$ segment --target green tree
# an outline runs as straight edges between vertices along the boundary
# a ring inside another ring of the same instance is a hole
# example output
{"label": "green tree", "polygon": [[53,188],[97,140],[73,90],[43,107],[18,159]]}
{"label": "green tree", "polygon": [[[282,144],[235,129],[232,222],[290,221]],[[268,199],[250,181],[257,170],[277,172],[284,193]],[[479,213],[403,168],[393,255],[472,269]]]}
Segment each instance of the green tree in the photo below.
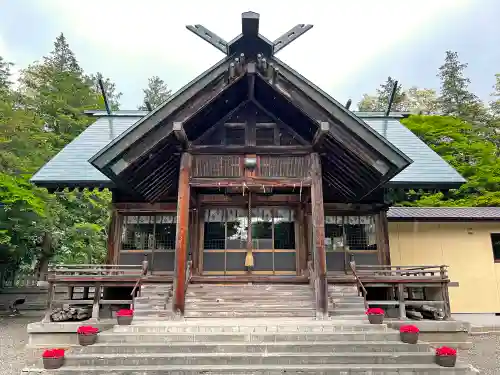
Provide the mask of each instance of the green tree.
{"label": "green tree", "polygon": [[492,142],[484,138],[473,124],[456,117],[442,116],[421,116],[411,116],[401,122],[405,125],[459,172],[467,181],[463,186],[456,190],[452,190],[446,193],[430,193],[414,192],[408,196],[400,198],[400,204],[407,205],[430,206],[500,206],[500,160],[497,156],[497,146]]}
{"label": "green tree", "polygon": [[118,92],[116,88],[116,84],[108,78],[104,78],[103,74],[99,72],[94,75],[91,75],[89,78],[93,87],[98,95],[102,95],[101,90],[98,82],[101,78],[103,81],[104,91],[105,91],[109,104],[112,110],[119,110],[120,104],[120,99],[123,95],[122,92]]}
{"label": "green tree", "polygon": [[476,95],[467,90],[471,80],[465,76],[465,70],[469,64],[459,62],[458,52],[446,51],[445,63],[439,69],[438,77],[441,79],[441,90],[439,98],[442,114],[449,116],[455,116],[467,119],[473,119],[480,114],[482,105]]}
{"label": "green tree", "polygon": [[139,110],[148,110],[145,103],[148,102],[151,106],[154,109],[168,99],[171,95],[171,91],[166,84],[159,76],[154,76],[148,79],[148,87],[143,90],[144,96],[143,105],[139,106]]}

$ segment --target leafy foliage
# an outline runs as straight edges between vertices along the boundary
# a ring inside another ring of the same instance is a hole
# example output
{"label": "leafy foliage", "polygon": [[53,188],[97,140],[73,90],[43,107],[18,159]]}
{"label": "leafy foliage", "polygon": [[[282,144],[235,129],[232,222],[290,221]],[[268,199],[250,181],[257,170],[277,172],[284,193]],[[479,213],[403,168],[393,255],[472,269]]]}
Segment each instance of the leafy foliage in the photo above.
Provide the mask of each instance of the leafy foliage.
{"label": "leafy foliage", "polygon": [[[85,75],[62,33],[54,42],[54,50],[40,62],[36,62],[21,72],[19,88],[14,90],[11,85],[10,64],[0,57],[0,200],[0,262],[11,268],[31,266],[37,272],[44,271],[50,259],[67,262],[103,261],[106,251],[106,231],[109,219],[108,208],[110,200],[110,192],[85,191],[50,194],[45,190],[34,187],[29,181],[30,177],[65,145],[82,132],[93,121],[82,113],[86,109],[103,108],[103,99],[92,83],[92,78]],[[115,89],[113,83],[106,79],[109,88]]]}
{"label": "leafy foliage", "polygon": [[141,110],[148,110],[145,103],[147,102],[151,105],[152,109],[156,108],[158,106],[169,98],[171,94],[171,91],[163,80],[157,76],[154,76],[148,79],[148,87],[143,90],[144,94],[144,104],[138,107]]}
{"label": "leafy foliage", "polygon": [[[420,114],[413,115],[401,122],[405,125],[458,171],[468,181],[458,189],[445,192],[435,192],[413,191],[408,194],[393,191],[393,198],[399,205],[430,206],[500,206],[500,161],[499,157],[500,137],[500,75],[497,74],[489,110],[468,88],[470,81],[465,75],[466,64],[460,62],[456,52],[447,51],[444,63],[438,70],[438,76],[441,80],[441,90],[438,97],[434,90],[413,88],[406,90],[398,86],[399,109]],[[377,91],[377,95],[364,95],[360,105],[360,110],[386,110],[388,87],[393,79],[389,78]]]}

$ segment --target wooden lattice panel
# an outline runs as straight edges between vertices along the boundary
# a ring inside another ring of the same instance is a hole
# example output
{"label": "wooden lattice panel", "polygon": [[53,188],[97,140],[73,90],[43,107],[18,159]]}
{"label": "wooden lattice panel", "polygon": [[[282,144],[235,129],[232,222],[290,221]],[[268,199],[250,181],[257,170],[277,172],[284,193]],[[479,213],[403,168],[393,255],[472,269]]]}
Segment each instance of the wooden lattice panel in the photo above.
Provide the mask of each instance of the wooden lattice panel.
{"label": "wooden lattice panel", "polygon": [[197,155],[194,159],[194,164],[193,177],[227,177],[227,178],[231,177],[235,178],[243,175],[241,160],[241,156],[237,155]]}
{"label": "wooden lattice panel", "polygon": [[307,177],[309,174],[309,160],[308,156],[260,156],[259,173],[261,177],[296,177],[294,178]]}

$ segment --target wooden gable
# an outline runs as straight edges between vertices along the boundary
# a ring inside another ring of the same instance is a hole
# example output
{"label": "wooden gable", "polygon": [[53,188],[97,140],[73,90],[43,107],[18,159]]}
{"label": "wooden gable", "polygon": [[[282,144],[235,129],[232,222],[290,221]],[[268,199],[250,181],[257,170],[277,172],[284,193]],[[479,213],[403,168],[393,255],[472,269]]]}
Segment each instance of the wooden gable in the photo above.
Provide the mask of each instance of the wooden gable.
{"label": "wooden gable", "polygon": [[132,190],[149,201],[156,201],[169,192],[176,193],[181,152],[217,152],[221,154],[273,154],[292,155],[293,147],[302,147],[301,152],[314,151],[321,155],[323,182],[344,201],[356,201],[366,196],[388,181],[411,163],[410,159],[351,112],[272,55],[273,47],[256,54],[255,48],[263,43],[271,43],[257,33],[245,34],[250,29],[243,27],[243,36],[227,47],[228,56],[182,89],[161,106],[139,121],[130,129],[90,159],[91,163],[120,187]]}

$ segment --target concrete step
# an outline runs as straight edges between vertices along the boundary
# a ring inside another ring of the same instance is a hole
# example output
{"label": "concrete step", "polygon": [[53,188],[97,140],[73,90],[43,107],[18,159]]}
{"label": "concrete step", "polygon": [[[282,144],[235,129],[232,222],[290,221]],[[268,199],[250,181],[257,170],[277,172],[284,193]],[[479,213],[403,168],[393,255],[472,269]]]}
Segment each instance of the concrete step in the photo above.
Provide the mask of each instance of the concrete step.
{"label": "concrete step", "polygon": [[365,315],[366,313],[364,308],[346,308],[334,307],[329,313],[332,315]]}
{"label": "concrete step", "polygon": [[358,309],[362,309],[364,312],[364,303],[362,302],[333,302],[335,303],[331,303],[330,308],[347,308],[347,309],[351,308]]}
{"label": "concrete step", "polygon": [[429,352],[429,345],[424,343],[420,343],[413,345],[408,345],[398,341],[368,341],[357,343],[353,345],[352,341],[328,342],[319,341],[313,342],[303,341],[305,342],[282,342],[260,343],[230,342],[210,342],[206,343],[192,342],[177,342],[165,344],[157,343],[122,343],[118,344],[106,343],[100,343],[85,347],[78,346],[71,349],[71,353],[76,354],[110,354],[173,353],[288,353],[329,353],[333,352],[338,353],[361,352]]}
{"label": "concrete step", "polygon": [[434,364],[408,365],[378,364],[354,365],[333,364],[325,365],[246,365],[239,365],[199,366],[189,365],[141,366],[139,372],[137,366],[127,366],[73,367],[65,366],[57,370],[25,369],[22,375],[38,375],[42,374],[53,375],[100,375],[104,374],[121,375],[164,375],[168,374],[185,375],[217,374],[222,375],[280,375],[284,373],[294,375],[368,375],[463,375],[470,375],[474,373],[470,366],[458,363],[456,368],[444,368]]}
{"label": "concrete step", "polygon": [[351,365],[362,364],[434,364],[434,353],[430,352],[414,352],[382,353],[378,352],[368,353],[270,353],[264,355],[260,353],[168,353],[124,354],[83,354],[75,355],[68,353],[65,357],[65,365],[70,366],[143,366],[186,365],[236,365],[240,364],[257,365],[274,365],[347,364]]}
{"label": "concrete step", "polygon": [[211,310],[224,309],[251,309],[257,307],[261,309],[268,309],[303,308],[308,308],[312,309],[315,308],[315,303],[312,301],[299,301],[296,303],[286,303],[278,301],[271,302],[271,301],[240,302],[232,301],[229,302],[225,301],[217,302],[213,301],[209,301],[205,302],[192,302],[187,305],[186,310],[197,310],[199,309],[204,310],[213,309]]}
{"label": "concrete step", "polygon": [[[297,332],[308,333],[317,332],[321,333],[326,332],[388,332],[398,333],[395,330],[389,329],[386,324],[375,325],[369,324],[366,318],[348,321],[342,319],[318,320],[310,320],[310,318],[261,318],[259,319],[247,318],[227,320],[229,319],[201,319],[183,320],[175,322],[134,322],[130,326],[122,326],[116,325],[112,328],[114,332],[126,332],[177,333],[181,332],[192,333],[206,332],[209,333],[224,332],[233,333],[237,332],[244,333],[273,332],[284,333]],[[102,332],[105,334],[110,331]]]}
{"label": "concrete step", "polygon": [[237,302],[237,303],[253,301],[263,303],[272,303],[278,301],[282,303],[298,303],[313,302],[314,300],[312,296],[298,297],[299,296],[294,297],[293,295],[287,296],[264,295],[256,297],[252,297],[237,295],[231,295],[219,296],[221,295],[205,296],[193,295],[191,296],[187,295],[186,304],[194,303],[211,302],[223,301],[226,302]]}
{"label": "concrete step", "polygon": [[168,298],[160,296],[142,296],[140,297],[136,297],[135,300],[136,303],[152,303],[163,302],[163,303],[169,300],[171,298]]}
{"label": "concrete step", "polygon": [[186,311],[184,315],[185,318],[220,318],[225,317],[229,318],[252,317],[312,317],[316,316],[316,311],[312,309],[283,310],[281,311],[272,310],[272,309],[266,311],[257,309],[255,310],[250,310],[246,309],[248,310],[236,311],[232,310],[228,311]]}
{"label": "concrete step", "polygon": [[134,319],[135,317],[154,316],[159,317],[175,315],[171,309],[145,309],[143,310],[135,310],[134,313]]}
{"label": "concrete step", "polygon": [[286,343],[295,342],[351,342],[359,345],[365,341],[395,341],[399,340],[399,332],[344,332],[334,333],[330,332],[324,333],[257,333],[253,334],[237,333],[178,333],[174,334],[156,333],[138,333],[104,332],[99,334],[98,343],[108,344],[112,343],[119,344],[124,343],[137,344],[141,342],[146,343],[216,343],[220,342],[231,343],[273,343],[282,342]]}

